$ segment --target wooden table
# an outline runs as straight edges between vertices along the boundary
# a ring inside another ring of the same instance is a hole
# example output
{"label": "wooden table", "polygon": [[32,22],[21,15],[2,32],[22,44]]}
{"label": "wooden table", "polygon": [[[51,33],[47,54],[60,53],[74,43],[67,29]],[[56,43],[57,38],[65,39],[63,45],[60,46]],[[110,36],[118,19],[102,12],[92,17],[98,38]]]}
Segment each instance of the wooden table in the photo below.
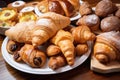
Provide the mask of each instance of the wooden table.
{"label": "wooden table", "polygon": [[[1,51],[0,54],[0,80],[120,80],[120,72],[107,74],[102,74],[94,72],[90,70],[90,57],[81,65],[74,69],[63,73],[52,75],[37,75],[25,73],[17,70],[13,68],[8,64],[5,61],[2,56]],[[2,43],[2,42],[4,38],[3,36],[1,37],[0,35],[0,47]],[[91,2],[93,3],[95,1],[100,1],[98,0],[88,0],[91,4]],[[120,0],[113,0],[113,2],[120,2]]]}

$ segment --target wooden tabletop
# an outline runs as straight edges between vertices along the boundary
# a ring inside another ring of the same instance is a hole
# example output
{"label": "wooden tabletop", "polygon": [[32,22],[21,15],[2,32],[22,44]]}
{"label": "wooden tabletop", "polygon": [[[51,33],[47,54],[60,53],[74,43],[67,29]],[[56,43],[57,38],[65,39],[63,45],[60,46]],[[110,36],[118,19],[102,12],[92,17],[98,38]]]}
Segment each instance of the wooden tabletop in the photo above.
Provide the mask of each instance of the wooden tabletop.
{"label": "wooden tabletop", "polygon": [[[17,70],[12,67],[7,63],[5,61],[2,56],[1,51],[0,54],[0,80],[120,80],[120,72],[115,73],[103,74],[97,73],[90,70],[90,57],[81,65],[76,68],[74,68],[74,69],[63,73],[51,75],[37,75],[25,73]],[[0,36],[0,48],[3,40],[4,40],[4,36]],[[98,0],[88,0],[91,4],[91,2],[94,3],[96,3],[93,1],[100,1]],[[113,2],[120,2],[120,0],[113,0]]]}

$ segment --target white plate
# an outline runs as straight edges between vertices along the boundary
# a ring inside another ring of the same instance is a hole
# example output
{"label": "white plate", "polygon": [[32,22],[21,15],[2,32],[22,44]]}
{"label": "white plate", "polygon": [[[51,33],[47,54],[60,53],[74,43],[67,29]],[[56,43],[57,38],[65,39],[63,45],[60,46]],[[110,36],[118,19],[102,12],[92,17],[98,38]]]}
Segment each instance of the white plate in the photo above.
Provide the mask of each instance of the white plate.
{"label": "white plate", "polygon": [[92,42],[88,42],[88,46],[89,48],[88,52],[84,54],[84,55],[80,57],[76,57],[75,62],[76,63],[72,66],[67,65],[56,70],[54,70],[50,69],[47,65],[47,62],[46,65],[44,67],[40,68],[33,68],[28,65],[24,63],[19,63],[15,61],[14,60],[12,55],[7,52],[6,47],[8,41],[8,37],[6,37],[3,42],[1,49],[3,58],[4,58],[7,63],[14,68],[23,72],[34,74],[55,74],[60,73],[71,70],[80,65],[84,62],[85,62],[85,61],[89,56],[91,52],[92,44]]}

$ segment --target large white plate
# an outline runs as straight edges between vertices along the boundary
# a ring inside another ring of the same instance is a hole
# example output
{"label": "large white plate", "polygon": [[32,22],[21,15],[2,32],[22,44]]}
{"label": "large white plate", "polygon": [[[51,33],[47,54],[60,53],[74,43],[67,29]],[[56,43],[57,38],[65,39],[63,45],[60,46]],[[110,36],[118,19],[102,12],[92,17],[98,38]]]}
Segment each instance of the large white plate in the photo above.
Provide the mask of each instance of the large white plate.
{"label": "large white plate", "polygon": [[8,41],[8,37],[6,37],[3,42],[1,49],[2,53],[2,55],[4,59],[8,64],[16,69],[21,71],[24,72],[34,74],[55,74],[60,73],[71,70],[80,65],[84,62],[85,62],[85,61],[89,56],[91,52],[92,44],[92,42],[88,42],[88,46],[89,48],[88,52],[84,54],[84,55],[80,57],[76,57],[75,62],[76,63],[72,66],[67,65],[56,70],[54,70],[50,69],[47,65],[47,62],[46,65],[44,67],[40,68],[33,68],[28,65],[24,63],[19,63],[15,61],[14,60],[12,55],[7,52],[6,47]]}

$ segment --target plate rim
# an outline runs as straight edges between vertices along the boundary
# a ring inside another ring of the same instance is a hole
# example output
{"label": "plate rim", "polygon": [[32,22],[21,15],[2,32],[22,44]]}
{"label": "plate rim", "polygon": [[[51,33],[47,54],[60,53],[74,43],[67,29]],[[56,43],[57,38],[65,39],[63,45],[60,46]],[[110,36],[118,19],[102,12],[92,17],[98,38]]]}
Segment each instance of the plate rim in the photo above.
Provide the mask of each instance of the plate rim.
{"label": "plate rim", "polygon": [[[11,54],[8,53],[6,49],[6,45],[8,41],[9,38],[7,36],[3,41],[1,49],[1,52],[4,59],[10,66],[18,70],[26,73],[35,74],[40,74],[38,75],[42,74],[40,75],[54,74],[62,73],[68,71],[69,71],[79,66],[85,62],[90,55],[91,54],[92,46],[92,42],[87,42],[90,44],[88,45],[89,49],[87,53],[86,53],[77,60],[76,64],[75,64],[72,66],[67,65],[64,67],[62,67],[56,70],[52,70],[51,68],[51,71],[45,71],[44,69],[40,68],[33,68],[28,65],[24,63],[22,64],[13,60],[12,58],[11,60]],[[79,63],[77,65],[77,61],[78,63],[82,58],[83,60]],[[19,63],[20,66],[18,66]],[[28,68],[25,67],[28,66]],[[27,66],[24,66],[25,65]],[[24,67],[21,67],[22,66]]]}

